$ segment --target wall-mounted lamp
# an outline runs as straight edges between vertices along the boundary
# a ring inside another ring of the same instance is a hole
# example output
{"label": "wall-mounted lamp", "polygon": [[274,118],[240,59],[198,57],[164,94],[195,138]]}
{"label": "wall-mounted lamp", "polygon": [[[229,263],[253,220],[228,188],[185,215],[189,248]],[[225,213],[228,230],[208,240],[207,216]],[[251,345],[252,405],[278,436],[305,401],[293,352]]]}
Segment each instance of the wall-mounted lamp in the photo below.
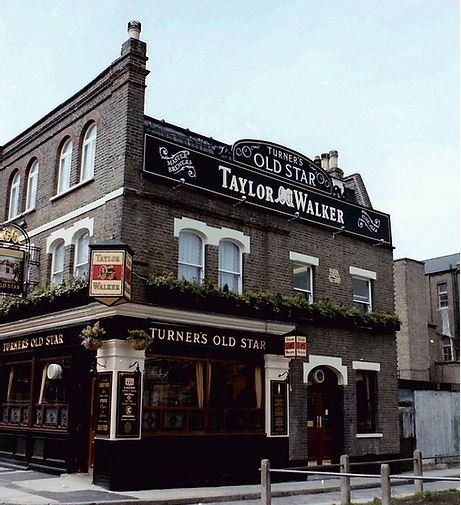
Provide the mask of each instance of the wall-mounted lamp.
{"label": "wall-mounted lamp", "polygon": [[131,364],[130,364],[128,368],[132,369],[135,365],[136,367],[135,372],[138,373],[140,373],[139,363],[137,360],[135,361]]}
{"label": "wall-mounted lamp", "polygon": [[234,204],[232,205],[235,207],[240,205],[246,203],[246,196],[242,196],[240,200]]}
{"label": "wall-mounted lamp", "polygon": [[176,189],[184,185],[185,185],[186,182],[184,178],[181,178],[178,183],[174,187],[173,185],[173,189]]}
{"label": "wall-mounted lamp", "polygon": [[332,233],[333,238],[335,238],[335,236],[344,232],[345,231],[345,227],[344,226],[340,226],[342,227],[338,230]]}
{"label": "wall-mounted lamp", "polygon": [[297,211],[296,210],[294,217],[293,217],[289,219],[288,218],[288,222],[294,221],[295,220],[299,218],[300,216],[299,212]]}
{"label": "wall-mounted lamp", "polygon": [[377,247],[385,245],[385,243],[384,239],[380,239],[378,243],[372,245],[372,247]]}

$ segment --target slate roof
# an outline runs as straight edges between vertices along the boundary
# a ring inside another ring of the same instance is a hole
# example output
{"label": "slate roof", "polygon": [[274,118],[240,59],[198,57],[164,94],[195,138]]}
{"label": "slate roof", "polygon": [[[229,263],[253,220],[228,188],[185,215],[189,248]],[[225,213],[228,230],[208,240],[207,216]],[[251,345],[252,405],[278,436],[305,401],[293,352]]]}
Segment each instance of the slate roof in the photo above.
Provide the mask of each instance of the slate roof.
{"label": "slate roof", "polygon": [[423,260],[425,267],[425,275],[429,274],[451,270],[459,267],[460,261],[460,256],[459,252],[454,254]]}

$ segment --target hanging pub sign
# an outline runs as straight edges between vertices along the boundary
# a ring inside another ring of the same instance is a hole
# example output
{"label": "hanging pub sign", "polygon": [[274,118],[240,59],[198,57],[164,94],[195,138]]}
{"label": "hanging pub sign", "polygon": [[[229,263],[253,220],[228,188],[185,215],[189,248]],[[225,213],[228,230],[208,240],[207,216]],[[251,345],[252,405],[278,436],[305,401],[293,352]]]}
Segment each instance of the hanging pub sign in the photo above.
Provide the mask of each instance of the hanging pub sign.
{"label": "hanging pub sign", "polygon": [[285,336],[285,344],[284,348],[285,354],[284,352],[285,357],[289,358],[298,357],[306,357],[307,353],[307,340],[305,336]]}
{"label": "hanging pub sign", "polygon": [[89,296],[106,305],[110,306],[120,304],[131,300],[132,266],[132,253],[130,248],[125,244],[117,240],[113,239],[105,242],[90,245],[90,267],[89,290]]}
{"label": "hanging pub sign", "polygon": [[139,438],[140,434],[140,383],[141,374],[136,371],[134,372],[118,372],[117,416],[116,417],[116,438]]}
{"label": "hanging pub sign", "polygon": [[0,294],[19,295],[24,294],[25,288],[24,278],[26,269],[27,252],[29,251],[29,238],[24,229],[14,224],[11,224],[0,227]]}
{"label": "hanging pub sign", "polygon": [[327,173],[307,158],[293,151],[266,142],[254,141],[240,141],[233,145],[233,161],[204,153],[185,146],[146,133],[145,137],[144,172],[174,181],[174,187],[186,185],[232,200],[236,203],[255,206],[286,215],[290,221],[297,219],[369,239],[379,243],[391,245],[390,215],[346,201],[332,195],[332,182]]}
{"label": "hanging pub sign", "polygon": [[0,293],[19,295],[22,294],[24,283],[25,251],[23,250],[5,247],[0,247]]}

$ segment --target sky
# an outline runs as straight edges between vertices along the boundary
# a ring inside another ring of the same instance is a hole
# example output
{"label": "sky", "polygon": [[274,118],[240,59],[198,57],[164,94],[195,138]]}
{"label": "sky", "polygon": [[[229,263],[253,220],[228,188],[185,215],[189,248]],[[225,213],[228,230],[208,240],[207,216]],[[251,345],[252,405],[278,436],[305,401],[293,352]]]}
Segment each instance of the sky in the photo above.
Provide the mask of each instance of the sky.
{"label": "sky", "polygon": [[459,252],[459,51],[459,0],[133,0],[0,0],[0,146],[8,142],[88,83],[120,55],[120,46],[127,38],[127,22],[133,18],[142,22],[141,39],[148,43],[149,69],[145,114],[230,144],[244,137],[274,142],[313,158],[332,149],[339,151],[339,165],[346,174],[361,173],[374,208],[391,215],[395,259],[405,257],[420,260]]}

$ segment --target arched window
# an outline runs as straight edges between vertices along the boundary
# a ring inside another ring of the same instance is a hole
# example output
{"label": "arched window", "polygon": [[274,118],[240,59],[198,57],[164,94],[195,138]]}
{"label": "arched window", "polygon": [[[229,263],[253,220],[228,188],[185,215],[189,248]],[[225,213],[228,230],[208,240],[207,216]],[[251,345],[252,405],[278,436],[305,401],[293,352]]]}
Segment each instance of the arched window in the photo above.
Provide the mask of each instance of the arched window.
{"label": "arched window", "polygon": [[9,200],[9,208],[8,219],[12,219],[19,215],[20,190],[20,176],[19,172],[16,172],[11,181]]}
{"label": "arched window", "polygon": [[63,145],[61,150],[59,162],[58,185],[58,194],[63,192],[70,188],[71,176],[71,172],[72,154],[73,144],[71,139],[67,139]]}
{"label": "arched window", "polygon": [[89,232],[85,231],[84,233],[80,234],[75,243],[74,270],[74,278],[80,278],[88,276],[89,266]]}
{"label": "arched window", "polygon": [[228,289],[241,294],[242,288],[242,256],[240,248],[234,243],[228,240],[221,240],[219,244],[219,287],[223,288],[227,285]]}
{"label": "arched window", "polygon": [[86,132],[84,137],[82,149],[82,160],[81,167],[80,180],[83,181],[91,179],[94,175],[94,169],[96,150],[96,144],[97,130],[96,126],[93,122]]}
{"label": "arched window", "polygon": [[52,256],[51,267],[51,279],[50,277],[51,284],[57,285],[62,283],[64,279],[64,240],[60,240],[56,242],[51,251]]}
{"label": "arched window", "polygon": [[185,231],[181,231],[179,234],[179,249],[178,272],[178,278],[190,281],[200,282],[203,280],[204,266],[204,249],[202,239],[197,235],[193,233]]}
{"label": "arched window", "polygon": [[38,181],[38,173],[39,165],[36,159],[32,164],[29,170],[27,181],[26,210],[27,211],[34,209],[36,204],[37,189]]}

